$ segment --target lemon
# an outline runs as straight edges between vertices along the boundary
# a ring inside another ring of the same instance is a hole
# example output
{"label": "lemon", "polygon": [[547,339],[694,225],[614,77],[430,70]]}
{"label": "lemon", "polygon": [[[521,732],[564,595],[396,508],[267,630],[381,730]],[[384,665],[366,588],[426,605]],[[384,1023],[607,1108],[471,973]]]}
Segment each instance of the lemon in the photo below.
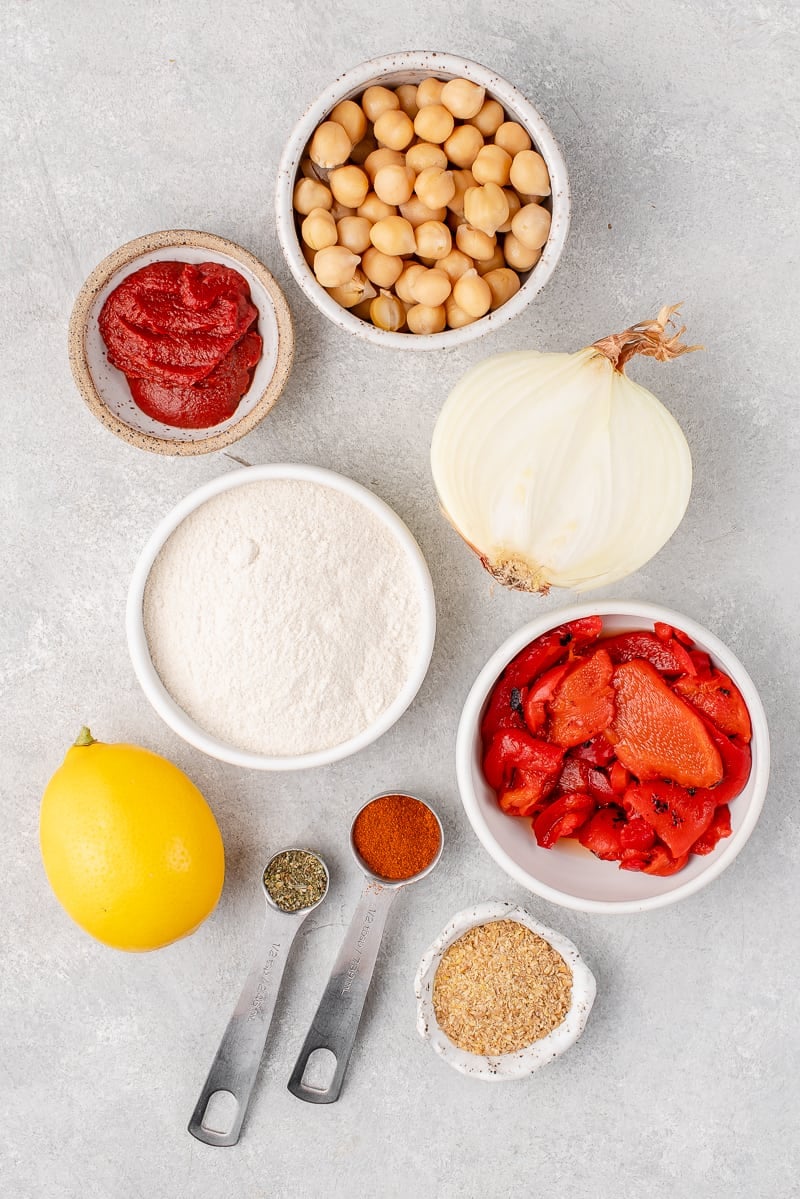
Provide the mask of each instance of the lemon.
{"label": "lemon", "polygon": [[205,798],[183,772],[166,759],[135,745],[100,743],[84,728],[44,791],[40,815],[40,844],[46,874],[57,899],[76,923],[99,941],[120,950],[141,951],[159,948],[193,932],[217,905],[224,879],[224,849],[218,826]]}

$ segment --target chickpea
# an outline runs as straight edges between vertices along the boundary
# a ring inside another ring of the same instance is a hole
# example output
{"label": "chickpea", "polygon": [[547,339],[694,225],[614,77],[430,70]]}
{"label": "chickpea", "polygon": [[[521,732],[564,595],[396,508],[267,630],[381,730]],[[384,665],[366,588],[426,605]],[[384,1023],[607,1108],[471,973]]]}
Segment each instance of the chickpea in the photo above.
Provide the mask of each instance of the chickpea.
{"label": "chickpea", "polygon": [[505,119],[505,111],[498,101],[491,99],[487,99],[478,113],[473,117],[469,119],[469,124],[474,125],[485,138],[492,137]]}
{"label": "chickpea", "polygon": [[326,121],[319,125],[313,134],[309,148],[309,157],[317,166],[325,168],[332,168],[345,163],[349,156],[352,148],[352,141],[343,126],[333,121]]}
{"label": "chickpea", "polygon": [[332,218],[337,222],[347,216],[352,216],[356,214],[356,209],[352,207],[342,204],[335,200],[330,210]]}
{"label": "chickpea", "polygon": [[383,330],[393,332],[399,330],[405,322],[406,318],[405,308],[398,299],[387,290],[381,290],[380,295],[373,299],[370,306],[370,319],[375,326]]}
{"label": "chickpea", "polygon": [[331,209],[333,198],[329,188],[319,181],[308,178],[302,178],[296,183],[293,196],[293,205],[296,211],[302,215],[307,215],[315,208]]}
{"label": "chickpea", "polygon": [[417,136],[422,140],[438,144],[445,142],[452,132],[454,127],[454,120],[452,115],[444,106],[437,104],[431,104],[420,108],[414,121],[414,129]]}
{"label": "chickpea", "polygon": [[449,255],[437,261],[437,268],[445,272],[452,283],[459,278],[468,270],[472,269],[474,265],[473,259],[458,249],[452,249]]}
{"label": "chickpea", "polygon": [[374,189],[379,198],[389,204],[397,205],[407,202],[413,193],[415,181],[414,172],[404,165],[392,164],[380,168],[374,179]]}
{"label": "chickpea", "polygon": [[416,303],[406,314],[406,320],[410,331],[416,334],[431,334],[438,333],[444,330],[446,325],[446,314],[444,306],[431,307]]}
{"label": "chickpea", "polygon": [[414,228],[427,221],[444,221],[447,214],[447,207],[430,208],[420,200],[418,196],[414,195],[405,203],[399,206],[400,214],[411,223]]}
{"label": "chickpea", "polygon": [[495,145],[487,145],[480,150],[471,167],[474,178],[480,183],[493,183],[503,187],[508,184],[512,158],[505,150]]}
{"label": "chickpea", "polygon": [[481,109],[485,99],[485,88],[461,77],[446,82],[441,93],[441,104],[449,110],[453,116],[466,121],[476,116]]}
{"label": "chickpea", "polygon": [[452,239],[450,231],[443,222],[429,221],[421,224],[414,230],[416,254],[421,257],[438,260],[449,254],[452,248]]}
{"label": "chickpea", "polygon": [[367,218],[355,215],[346,216],[337,222],[337,239],[339,244],[344,246],[355,254],[363,254],[371,244],[370,237],[371,223]]}
{"label": "chickpea", "polygon": [[407,150],[405,158],[406,165],[418,174],[428,167],[437,166],[445,170],[448,166],[448,158],[443,147],[427,142],[418,142]]}
{"label": "chickpea", "polygon": [[421,264],[412,260],[405,267],[402,273],[398,278],[395,285],[395,291],[398,297],[405,303],[409,303],[412,305],[418,301],[415,301],[411,291],[411,285],[417,276],[426,271],[426,268]]}
{"label": "chickpea", "polygon": [[468,124],[457,126],[446,140],[444,144],[444,149],[449,160],[459,168],[470,168],[484,144],[484,140],[479,130]]}
{"label": "chickpea", "polygon": [[491,182],[482,186],[467,188],[464,197],[464,215],[469,225],[493,237],[497,230],[508,218],[508,202],[503,189],[496,184]]}
{"label": "chickpea", "polygon": [[383,112],[390,110],[397,109],[401,106],[399,99],[395,93],[389,89],[378,85],[374,85],[366,89],[361,98],[361,105],[368,120],[374,123]]}
{"label": "chickpea", "polygon": [[507,263],[517,271],[524,272],[533,268],[541,257],[541,249],[533,249],[526,246],[518,239],[512,231],[505,236],[503,244],[503,251]]}
{"label": "chickpea", "polygon": [[313,272],[314,266],[314,259],[317,252],[310,247],[301,239],[300,242],[300,247],[306,262]]}
{"label": "chickpea", "polygon": [[304,219],[301,226],[301,233],[303,241],[312,249],[316,251],[336,244],[338,238],[336,224],[330,212],[322,208],[315,208]]}
{"label": "chickpea", "polygon": [[472,227],[468,224],[461,224],[456,231],[456,242],[458,249],[474,259],[487,260],[493,256],[496,244],[496,238]]}
{"label": "chickpea", "polygon": [[508,202],[509,214],[505,222],[498,228],[497,232],[502,233],[508,233],[511,229],[511,222],[513,218],[520,209],[522,205],[520,198],[513,188],[504,188],[504,193]]}
{"label": "chickpea", "polygon": [[437,268],[427,269],[423,268],[421,274],[415,274],[409,284],[408,290],[415,302],[430,307],[437,307],[445,302],[452,290],[452,284],[445,272]]}
{"label": "chickpea", "polygon": [[355,102],[351,100],[345,100],[338,103],[330,113],[329,120],[339,124],[344,128],[353,146],[360,142],[364,139],[367,132],[367,119],[361,107]]}
{"label": "chickpea", "polygon": [[391,256],[398,256],[413,253],[415,249],[415,231],[411,224],[404,218],[400,216],[389,216],[375,223],[370,232],[371,244],[385,254]]}
{"label": "chickpea", "polygon": [[379,288],[390,288],[394,285],[402,272],[405,264],[400,257],[386,254],[372,246],[362,255],[362,268],[367,278]]}
{"label": "chickpea", "polygon": [[373,191],[368,194],[365,200],[357,209],[357,215],[364,217],[372,223],[374,223],[389,216],[396,215],[396,207],[392,205],[384,203]]}
{"label": "chickpea", "polygon": [[417,89],[416,85],[410,84],[401,84],[394,90],[399,102],[400,108],[413,121],[418,110],[417,97]]}
{"label": "chickpea", "polygon": [[410,144],[414,137],[414,126],[410,116],[398,109],[385,111],[379,116],[374,125],[374,134],[380,144],[394,150],[399,151],[404,149]]}
{"label": "chickpea", "polygon": [[484,277],[488,272],[505,267],[506,264],[502,248],[498,243],[491,258],[486,260],[480,260],[475,263],[478,274]]}
{"label": "chickpea", "polygon": [[352,149],[349,157],[351,162],[356,165],[363,166],[370,154],[378,148],[376,139],[370,133],[356,145]]}
{"label": "chickpea", "polygon": [[[371,300],[374,296],[369,299],[364,299],[350,309],[351,313],[355,316],[364,321],[370,322],[370,312]],[[373,293],[377,294],[373,289]]]}
{"label": "chickpea", "polygon": [[517,122],[507,121],[499,126],[494,135],[494,144],[502,148],[513,158],[517,153],[531,149],[531,139],[524,127]]}
{"label": "chickpea", "polygon": [[530,204],[521,208],[512,221],[512,234],[525,246],[531,250],[537,250],[544,246],[549,235],[551,220],[550,212],[538,204]]}
{"label": "chickpea", "polygon": [[361,269],[357,267],[352,280],[338,287],[325,289],[332,298],[343,307],[351,309],[363,301],[369,302],[377,293]]}
{"label": "chickpea", "polygon": [[452,295],[445,301],[445,309],[448,328],[455,329],[461,328],[474,322],[475,318],[470,315],[460,308]]}
{"label": "chickpea", "polygon": [[368,156],[363,165],[369,179],[373,184],[378,171],[388,165],[405,165],[404,156],[399,152],[386,147],[382,147],[375,150]]}
{"label": "chickpea", "polygon": [[419,109],[432,105],[437,105],[441,103],[441,96],[444,86],[444,82],[433,77],[429,77],[421,82],[417,88],[416,102]]}
{"label": "chickpea", "polygon": [[329,288],[339,287],[351,281],[359,264],[359,257],[344,247],[334,245],[322,249],[317,252],[314,261],[314,272],[318,282],[324,287]]}
{"label": "chickpea", "polygon": [[345,165],[331,171],[329,177],[329,185],[335,200],[340,204],[355,210],[364,202],[369,191],[369,180],[364,170],[354,165]]}
{"label": "chickpea", "polygon": [[455,192],[451,201],[447,204],[447,208],[458,217],[463,217],[464,213],[464,196],[467,189],[476,186],[476,182],[470,170],[466,169],[452,171],[455,188]]}
{"label": "chickpea", "polygon": [[453,298],[458,306],[464,311],[475,318],[479,318],[489,311],[492,299],[492,292],[485,280],[478,275],[477,270],[467,272],[457,280],[453,286]]}
{"label": "chickpea", "polygon": [[520,290],[521,282],[518,274],[512,268],[502,267],[492,270],[483,276],[484,281],[488,284],[492,296],[491,309],[494,310],[502,305]]}
{"label": "chickpea", "polygon": [[549,196],[551,191],[549,175],[543,157],[533,150],[523,150],[515,155],[511,164],[510,175],[511,184],[519,193]]}
{"label": "chickpea", "polygon": [[455,184],[453,179],[452,172],[443,170],[437,166],[430,166],[421,171],[415,182],[414,189],[419,199],[427,206],[432,209],[444,207],[452,200],[455,194]]}

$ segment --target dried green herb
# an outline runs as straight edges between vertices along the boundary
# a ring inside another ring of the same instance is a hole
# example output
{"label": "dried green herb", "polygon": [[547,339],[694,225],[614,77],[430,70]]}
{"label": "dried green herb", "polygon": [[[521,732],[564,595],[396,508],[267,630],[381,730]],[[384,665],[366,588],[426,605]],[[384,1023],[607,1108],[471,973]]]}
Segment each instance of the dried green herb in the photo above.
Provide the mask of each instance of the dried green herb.
{"label": "dried green herb", "polygon": [[328,884],[327,873],[321,860],[315,854],[302,850],[288,850],[276,855],[269,863],[264,874],[264,885],[275,904],[284,912],[295,912],[313,905],[324,896]]}

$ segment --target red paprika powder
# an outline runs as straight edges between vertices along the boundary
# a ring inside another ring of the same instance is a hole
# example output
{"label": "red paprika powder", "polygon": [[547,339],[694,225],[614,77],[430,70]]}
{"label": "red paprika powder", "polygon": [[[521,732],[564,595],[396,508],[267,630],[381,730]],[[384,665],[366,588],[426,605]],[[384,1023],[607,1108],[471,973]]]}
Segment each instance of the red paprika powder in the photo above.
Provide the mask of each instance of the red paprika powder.
{"label": "red paprika powder", "polygon": [[434,814],[424,803],[410,796],[396,794],[379,797],[362,809],[354,823],[352,835],[355,848],[371,872],[383,879],[394,881],[406,880],[418,874],[431,864],[439,849],[441,841],[440,827]]}

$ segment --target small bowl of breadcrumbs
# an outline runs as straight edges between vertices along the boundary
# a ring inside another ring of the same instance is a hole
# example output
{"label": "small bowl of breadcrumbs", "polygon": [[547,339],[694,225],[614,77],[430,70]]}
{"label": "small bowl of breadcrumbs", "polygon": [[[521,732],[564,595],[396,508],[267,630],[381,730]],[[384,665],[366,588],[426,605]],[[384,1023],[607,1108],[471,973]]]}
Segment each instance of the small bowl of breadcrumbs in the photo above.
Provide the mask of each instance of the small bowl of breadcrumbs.
{"label": "small bowl of breadcrumbs", "polygon": [[573,1045],[583,1031],[595,998],[596,981],[571,941],[536,921],[527,911],[511,903],[491,901],[457,913],[422,958],[415,982],[419,1033],[448,1064],[464,1074],[493,1082],[526,1077]]}

